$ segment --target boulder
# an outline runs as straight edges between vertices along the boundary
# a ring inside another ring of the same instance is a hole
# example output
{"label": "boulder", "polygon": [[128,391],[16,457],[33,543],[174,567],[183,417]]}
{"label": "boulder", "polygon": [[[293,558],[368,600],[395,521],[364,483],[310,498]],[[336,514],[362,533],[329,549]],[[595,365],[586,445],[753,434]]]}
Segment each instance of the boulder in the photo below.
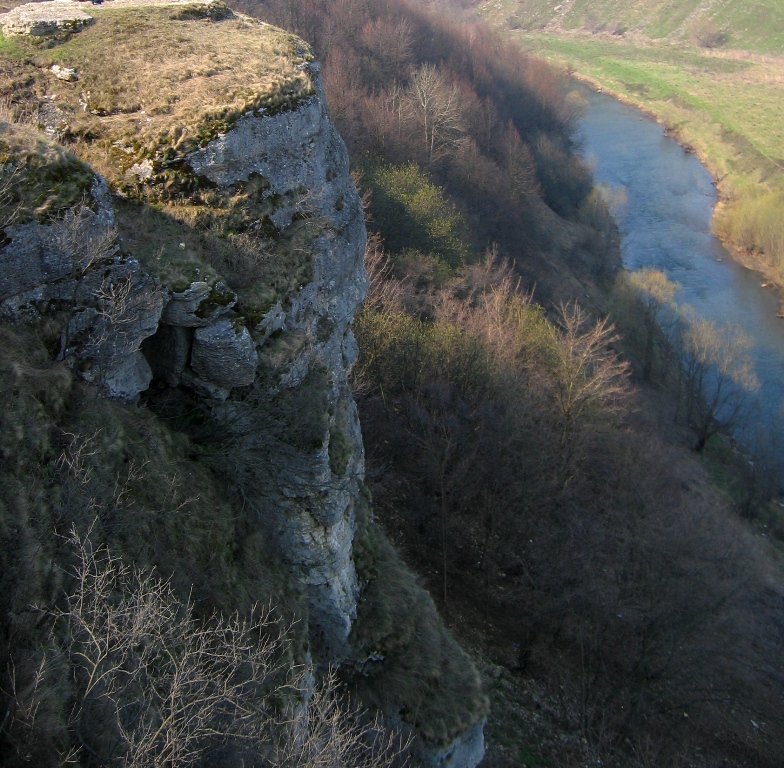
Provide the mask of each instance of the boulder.
{"label": "boulder", "polygon": [[47,2],[33,3],[18,6],[0,17],[0,25],[4,36],[19,35],[28,35],[36,37],[52,36],[62,32],[77,32],[94,22],[94,18],[83,11],[78,3],[65,0],[48,0]]}
{"label": "boulder", "polygon": [[78,77],[75,69],[66,67],[62,67],[59,65],[55,64],[50,67],[50,71],[54,74],[56,78],[68,82],[74,82],[78,80]]}
{"label": "boulder", "polygon": [[246,327],[236,329],[228,318],[222,318],[208,326],[195,329],[191,358],[191,368],[199,378],[225,389],[250,385],[254,381],[258,359],[255,345]]}
{"label": "boulder", "polygon": [[153,377],[152,371],[143,354],[138,350],[119,359],[115,365],[104,374],[102,383],[105,392],[109,397],[121,400],[132,400],[141,392],[148,388]]}
{"label": "boulder", "polygon": [[212,284],[202,281],[196,281],[183,291],[173,293],[163,312],[162,321],[170,325],[195,328],[208,326],[217,319],[229,313],[236,302],[236,296],[221,283]]}

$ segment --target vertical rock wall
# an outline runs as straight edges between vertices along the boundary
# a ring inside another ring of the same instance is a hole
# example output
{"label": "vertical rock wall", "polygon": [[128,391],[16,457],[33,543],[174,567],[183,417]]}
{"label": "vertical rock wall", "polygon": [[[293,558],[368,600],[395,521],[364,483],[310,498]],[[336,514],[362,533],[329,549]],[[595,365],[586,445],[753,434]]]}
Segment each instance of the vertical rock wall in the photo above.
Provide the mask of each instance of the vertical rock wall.
{"label": "vertical rock wall", "polygon": [[[58,245],[58,223],[6,228],[11,241],[0,251],[0,314],[12,318],[66,308],[70,314],[59,353],[83,377],[117,399],[133,400],[156,379],[172,387],[187,387],[207,404],[216,421],[237,432],[238,478],[248,502],[290,566],[306,598],[311,647],[320,662],[338,664],[351,656],[349,638],[360,592],[352,551],[365,464],[358,413],[346,380],[358,353],[350,324],[368,286],[363,259],[366,238],[361,203],[350,176],[346,149],[330,120],[316,64],[310,66],[316,93],[293,109],[272,115],[244,114],[228,132],[187,156],[189,170],[221,189],[259,177],[265,180],[263,195],[275,204],[270,220],[283,233],[301,219],[316,223],[307,247],[313,276],[251,326],[232,312],[238,298],[221,282],[196,282],[174,291],[147,275],[133,258],[122,256],[112,243],[104,243],[96,260],[79,264],[68,262]],[[471,768],[483,757],[482,720],[443,750],[420,745],[421,764]],[[83,209],[80,227],[96,242],[114,229],[106,182],[94,184],[92,209]],[[278,404],[293,401],[291,432],[269,430],[262,420],[276,420]],[[301,436],[300,421],[308,424]]]}

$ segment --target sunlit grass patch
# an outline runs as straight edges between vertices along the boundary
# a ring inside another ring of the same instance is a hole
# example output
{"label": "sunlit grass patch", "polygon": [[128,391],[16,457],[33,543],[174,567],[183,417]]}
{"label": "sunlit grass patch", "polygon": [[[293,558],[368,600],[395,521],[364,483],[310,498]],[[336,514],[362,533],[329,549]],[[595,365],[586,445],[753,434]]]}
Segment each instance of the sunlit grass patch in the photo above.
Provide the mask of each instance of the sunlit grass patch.
{"label": "sunlit grass patch", "polygon": [[[42,49],[31,39],[15,38],[4,50],[8,59],[0,80],[0,90],[12,100],[35,99],[42,90],[63,114],[63,138],[83,141],[80,154],[111,179],[120,180],[130,167],[145,159],[169,164],[231,127],[241,114],[251,111],[270,113],[295,106],[299,100],[312,94],[312,84],[306,64],[314,58],[309,48],[288,32],[232,14],[223,4],[210,4],[204,14],[166,6],[96,7],[96,23],[51,49]],[[75,69],[79,80],[75,82],[60,81],[48,70],[54,64]],[[13,89],[21,81],[26,87]]]}

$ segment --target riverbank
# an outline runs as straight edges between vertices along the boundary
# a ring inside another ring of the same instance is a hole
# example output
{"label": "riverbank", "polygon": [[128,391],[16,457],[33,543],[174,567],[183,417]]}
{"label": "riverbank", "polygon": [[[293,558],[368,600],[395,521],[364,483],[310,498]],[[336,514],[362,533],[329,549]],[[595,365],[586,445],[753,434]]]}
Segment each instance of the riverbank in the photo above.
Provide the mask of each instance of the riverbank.
{"label": "riverbank", "polygon": [[511,28],[507,5],[487,4],[480,6],[479,16],[527,51],[564,67],[575,78],[593,88],[598,89],[652,117],[689,152],[695,155],[711,173],[720,199],[713,218],[713,230],[738,262],[759,273],[761,282],[777,287],[779,300],[784,303],[784,156],[784,56],[740,50],[704,49],[682,39],[669,37],[653,40],[631,30],[622,34],[565,28],[554,22],[538,32]]}
{"label": "riverbank", "polygon": [[722,232],[721,227],[715,225],[721,218],[733,200],[732,186],[726,183],[727,177],[720,174],[713,157],[699,142],[695,143],[681,125],[669,121],[659,112],[644,101],[632,97],[621,91],[607,86],[606,82],[579,71],[570,71],[570,77],[585,86],[597,92],[607,94],[621,103],[636,109],[663,127],[665,135],[674,139],[686,152],[695,156],[710,174],[718,197],[713,213],[713,232],[738,264],[759,273],[761,286],[775,292],[779,303],[778,316],[784,318],[784,276],[779,265],[771,264],[770,258],[764,253],[751,251],[740,246]]}

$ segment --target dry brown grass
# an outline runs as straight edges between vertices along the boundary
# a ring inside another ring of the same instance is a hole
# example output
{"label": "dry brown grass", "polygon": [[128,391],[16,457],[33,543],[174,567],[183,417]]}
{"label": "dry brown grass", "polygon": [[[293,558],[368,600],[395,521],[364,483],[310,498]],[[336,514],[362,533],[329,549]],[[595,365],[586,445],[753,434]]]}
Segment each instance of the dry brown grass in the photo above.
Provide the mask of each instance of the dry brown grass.
{"label": "dry brown grass", "polygon": [[[312,53],[297,37],[278,29],[231,13],[223,5],[105,7],[90,7],[97,23],[48,50],[27,37],[3,41],[4,75],[0,87],[7,93],[15,91],[17,100],[26,89],[30,97],[44,92],[64,114],[65,135],[84,139],[84,158],[112,178],[142,159],[159,160],[167,149],[180,156],[229,128],[240,115],[251,110],[275,111],[290,106],[312,93],[312,84],[305,64],[312,59]],[[77,70],[78,82],[61,82],[48,70],[53,63]]]}
{"label": "dry brown grass", "polygon": [[[268,220],[276,201],[260,197],[266,183],[260,178],[219,190],[203,188],[185,163],[185,154],[225,131],[244,113],[261,111],[268,114],[291,107],[314,92],[307,63],[314,57],[306,44],[287,32],[233,13],[221,2],[164,3],[147,0],[114,0],[109,7],[89,8],[97,22],[64,40],[36,40],[26,37],[0,38],[0,120],[4,115],[10,126],[0,126],[0,162],[6,164],[5,176],[21,179],[0,201],[5,221],[20,212],[44,220],[79,202],[89,190],[94,169],[107,178],[112,188],[129,198],[158,204],[139,208],[130,202],[117,205],[124,250],[136,256],[147,270],[170,285],[221,278],[241,295],[241,310],[254,318],[310,280],[312,226],[299,225],[284,237]],[[19,114],[33,116],[29,123],[45,123],[74,154],[46,139],[34,127],[9,124]],[[78,81],[59,81],[49,69],[54,64],[77,70]],[[135,164],[147,170],[147,175],[128,173]]]}

